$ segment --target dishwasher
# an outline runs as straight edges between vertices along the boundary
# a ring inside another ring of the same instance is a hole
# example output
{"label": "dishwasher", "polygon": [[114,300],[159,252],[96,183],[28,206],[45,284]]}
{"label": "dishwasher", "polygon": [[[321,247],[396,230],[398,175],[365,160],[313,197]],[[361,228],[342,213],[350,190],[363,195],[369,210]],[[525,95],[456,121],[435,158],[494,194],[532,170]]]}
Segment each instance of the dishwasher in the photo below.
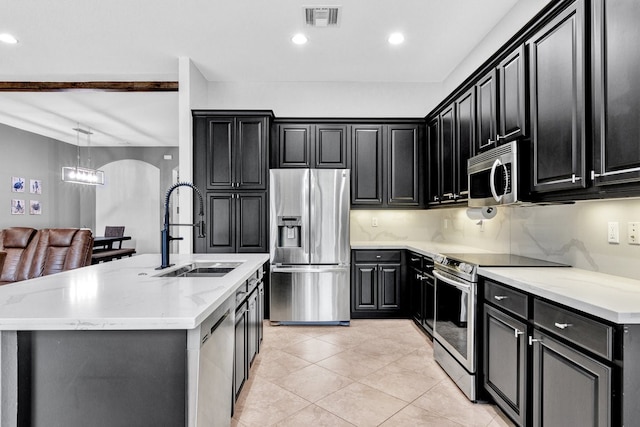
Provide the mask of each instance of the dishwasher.
{"label": "dishwasher", "polygon": [[198,366],[197,402],[196,421],[195,425],[200,427],[207,426],[230,426],[232,406],[231,392],[233,384],[234,347],[235,335],[235,298],[231,297],[220,306],[201,324],[200,335],[200,348]]}

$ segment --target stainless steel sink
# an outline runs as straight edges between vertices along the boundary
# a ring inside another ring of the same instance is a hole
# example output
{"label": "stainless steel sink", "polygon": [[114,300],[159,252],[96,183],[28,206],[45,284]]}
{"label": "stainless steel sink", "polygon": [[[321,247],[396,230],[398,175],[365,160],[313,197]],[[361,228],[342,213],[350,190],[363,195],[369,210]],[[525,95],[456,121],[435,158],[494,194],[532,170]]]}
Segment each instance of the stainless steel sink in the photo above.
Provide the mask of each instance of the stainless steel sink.
{"label": "stainless steel sink", "polygon": [[220,277],[224,276],[242,264],[238,262],[226,262],[206,263],[200,262],[202,263],[193,263],[183,266],[171,271],[159,275],[156,277]]}

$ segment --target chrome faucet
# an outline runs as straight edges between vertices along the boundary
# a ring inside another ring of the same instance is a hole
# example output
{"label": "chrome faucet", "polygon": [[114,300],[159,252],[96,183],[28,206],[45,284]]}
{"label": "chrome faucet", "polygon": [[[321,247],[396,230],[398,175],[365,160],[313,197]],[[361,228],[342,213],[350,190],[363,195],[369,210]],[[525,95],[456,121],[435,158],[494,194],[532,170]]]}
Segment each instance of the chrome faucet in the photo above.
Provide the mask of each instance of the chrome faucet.
{"label": "chrome faucet", "polygon": [[[198,238],[205,238],[204,207],[203,198],[199,189],[189,182],[178,182],[170,187],[167,191],[165,199],[164,210],[164,225],[161,234],[161,242],[162,262],[161,266],[155,269],[158,270],[172,266],[169,261],[169,245],[172,240],[183,240],[183,237],[174,237],[170,236],[169,231],[170,226],[182,226],[197,227],[199,231]],[[199,197],[200,210],[199,214],[200,218],[199,222],[195,224],[169,224],[169,199],[172,192],[180,186],[186,186],[192,188]]]}

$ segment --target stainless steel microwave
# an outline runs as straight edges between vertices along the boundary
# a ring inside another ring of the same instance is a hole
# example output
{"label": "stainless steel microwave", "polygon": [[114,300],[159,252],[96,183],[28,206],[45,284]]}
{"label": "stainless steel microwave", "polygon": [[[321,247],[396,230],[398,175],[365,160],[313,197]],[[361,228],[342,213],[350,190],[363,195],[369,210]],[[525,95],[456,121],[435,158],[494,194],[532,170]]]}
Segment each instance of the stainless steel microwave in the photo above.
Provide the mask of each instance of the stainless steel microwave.
{"label": "stainless steel microwave", "polygon": [[468,160],[468,181],[469,187],[468,206],[473,207],[480,207],[512,204],[520,202],[518,195],[519,182],[518,149],[517,140],[476,155]]}

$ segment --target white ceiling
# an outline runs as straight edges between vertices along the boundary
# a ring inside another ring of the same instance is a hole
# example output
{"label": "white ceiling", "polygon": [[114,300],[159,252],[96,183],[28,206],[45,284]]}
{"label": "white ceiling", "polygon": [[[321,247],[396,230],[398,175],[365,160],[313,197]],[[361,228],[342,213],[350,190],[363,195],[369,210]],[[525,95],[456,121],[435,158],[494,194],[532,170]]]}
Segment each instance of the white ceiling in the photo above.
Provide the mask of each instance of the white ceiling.
{"label": "white ceiling", "polygon": [[[0,32],[10,32],[20,40],[17,45],[0,45],[0,81],[178,81],[178,57],[189,57],[208,81],[228,82],[442,82],[514,5],[520,0],[351,0],[347,1],[255,0],[0,0]],[[77,136],[71,129],[78,123],[94,128],[91,145],[119,145],[154,146],[178,145],[178,93],[127,93],[75,91],[47,93],[0,92],[0,122],[74,144]],[[337,28],[309,28],[304,26],[302,5],[342,5],[341,25]],[[404,32],[405,44],[391,47],[385,40],[394,31]],[[310,41],[304,46],[293,45],[289,40],[297,31],[306,33]]]}

